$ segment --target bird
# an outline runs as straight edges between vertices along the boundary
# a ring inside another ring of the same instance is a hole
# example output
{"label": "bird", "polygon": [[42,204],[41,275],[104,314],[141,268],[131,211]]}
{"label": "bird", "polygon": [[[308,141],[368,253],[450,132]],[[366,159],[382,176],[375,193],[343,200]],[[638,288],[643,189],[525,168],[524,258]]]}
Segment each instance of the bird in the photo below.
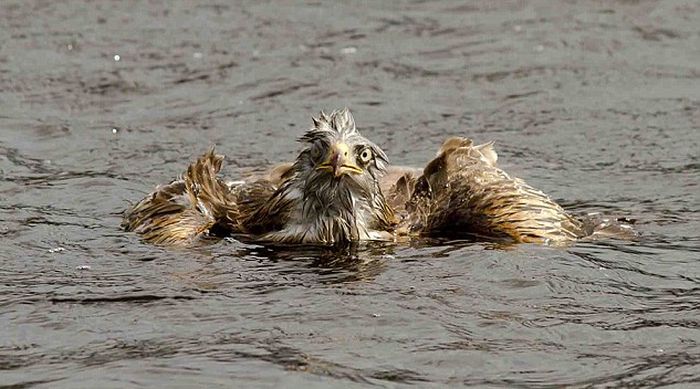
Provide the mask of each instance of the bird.
{"label": "bird", "polygon": [[125,211],[122,226],[127,231],[135,232],[148,242],[164,245],[187,246],[211,236],[233,236],[243,240],[284,244],[306,244],[335,245],[363,241],[386,241],[403,242],[422,237],[469,237],[494,241],[565,245],[590,236],[631,232],[629,226],[607,220],[586,220],[570,214],[543,192],[508,174],[497,165],[498,156],[493,142],[477,145],[468,137],[454,136],[445,140],[434,158],[422,169],[390,165],[387,155],[379,146],[360,134],[350,111],[346,108],[312,117],[313,126],[299,138],[302,148],[294,162],[276,165],[264,174],[243,180],[227,181],[219,176],[224,158],[212,148],[188,166],[184,173],[168,184],[161,186]]}

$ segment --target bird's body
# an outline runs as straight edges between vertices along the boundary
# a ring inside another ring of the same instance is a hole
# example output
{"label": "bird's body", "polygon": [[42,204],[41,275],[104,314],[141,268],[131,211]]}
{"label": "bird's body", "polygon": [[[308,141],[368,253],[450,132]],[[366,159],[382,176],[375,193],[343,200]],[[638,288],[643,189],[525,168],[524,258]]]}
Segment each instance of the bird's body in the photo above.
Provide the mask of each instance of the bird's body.
{"label": "bird's body", "polygon": [[348,109],[314,118],[314,127],[299,140],[306,145],[293,164],[281,164],[262,176],[226,183],[218,177],[223,158],[211,150],[190,165],[181,178],[157,189],[126,212],[123,225],[128,230],[135,231],[151,242],[163,244],[189,244],[207,234],[234,234],[265,242],[330,244],[367,240],[403,240],[422,235],[468,235],[513,241],[557,244],[570,242],[593,233],[594,228],[569,214],[547,196],[517,178],[513,178],[496,166],[497,156],[491,144],[475,145],[467,138],[451,138],[444,142],[437,156],[423,169],[387,167],[388,159],[381,149],[359,134]]}

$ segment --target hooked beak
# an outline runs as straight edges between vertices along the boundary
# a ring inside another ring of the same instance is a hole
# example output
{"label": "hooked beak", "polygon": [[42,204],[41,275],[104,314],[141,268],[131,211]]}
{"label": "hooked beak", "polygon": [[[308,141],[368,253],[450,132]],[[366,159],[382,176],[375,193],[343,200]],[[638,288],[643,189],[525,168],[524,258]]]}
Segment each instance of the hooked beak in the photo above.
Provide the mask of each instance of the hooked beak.
{"label": "hooked beak", "polygon": [[340,142],[333,145],[330,149],[326,160],[317,166],[316,170],[325,170],[333,173],[336,178],[346,174],[352,173],[359,174],[363,173],[363,170],[352,162],[351,152],[349,148],[345,143]]}

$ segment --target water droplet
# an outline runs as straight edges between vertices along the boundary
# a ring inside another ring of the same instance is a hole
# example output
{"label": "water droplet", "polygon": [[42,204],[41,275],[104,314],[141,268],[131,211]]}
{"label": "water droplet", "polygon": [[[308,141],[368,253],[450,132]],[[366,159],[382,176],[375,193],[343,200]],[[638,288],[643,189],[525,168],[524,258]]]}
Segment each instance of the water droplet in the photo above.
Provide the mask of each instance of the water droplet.
{"label": "water droplet", "polygon": [[114,61],[117,62],[121,60],[121,59],[120,55],[116,54],[113,57]]}

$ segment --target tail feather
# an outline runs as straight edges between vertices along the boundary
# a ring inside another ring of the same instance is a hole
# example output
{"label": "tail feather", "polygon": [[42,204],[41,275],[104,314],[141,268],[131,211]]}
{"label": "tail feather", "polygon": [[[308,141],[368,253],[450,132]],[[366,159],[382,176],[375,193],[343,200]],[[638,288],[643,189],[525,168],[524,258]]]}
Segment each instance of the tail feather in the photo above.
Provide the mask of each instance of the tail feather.
{"label": "tail feather", "polygon": [[223,156],[214,154],[215,150],[211,149],[188,167],[183,176],[167,185],[160,186],[152,193],[125,212],[122,227],[129,231],[137,232],[146,240],[153,243],[172,245],[186,245],[207,234],[213,226],[218,226],[229,229],[235,228],[237,220],[237,207],[231,197],[229,187],[216,177],[222,166]]}

